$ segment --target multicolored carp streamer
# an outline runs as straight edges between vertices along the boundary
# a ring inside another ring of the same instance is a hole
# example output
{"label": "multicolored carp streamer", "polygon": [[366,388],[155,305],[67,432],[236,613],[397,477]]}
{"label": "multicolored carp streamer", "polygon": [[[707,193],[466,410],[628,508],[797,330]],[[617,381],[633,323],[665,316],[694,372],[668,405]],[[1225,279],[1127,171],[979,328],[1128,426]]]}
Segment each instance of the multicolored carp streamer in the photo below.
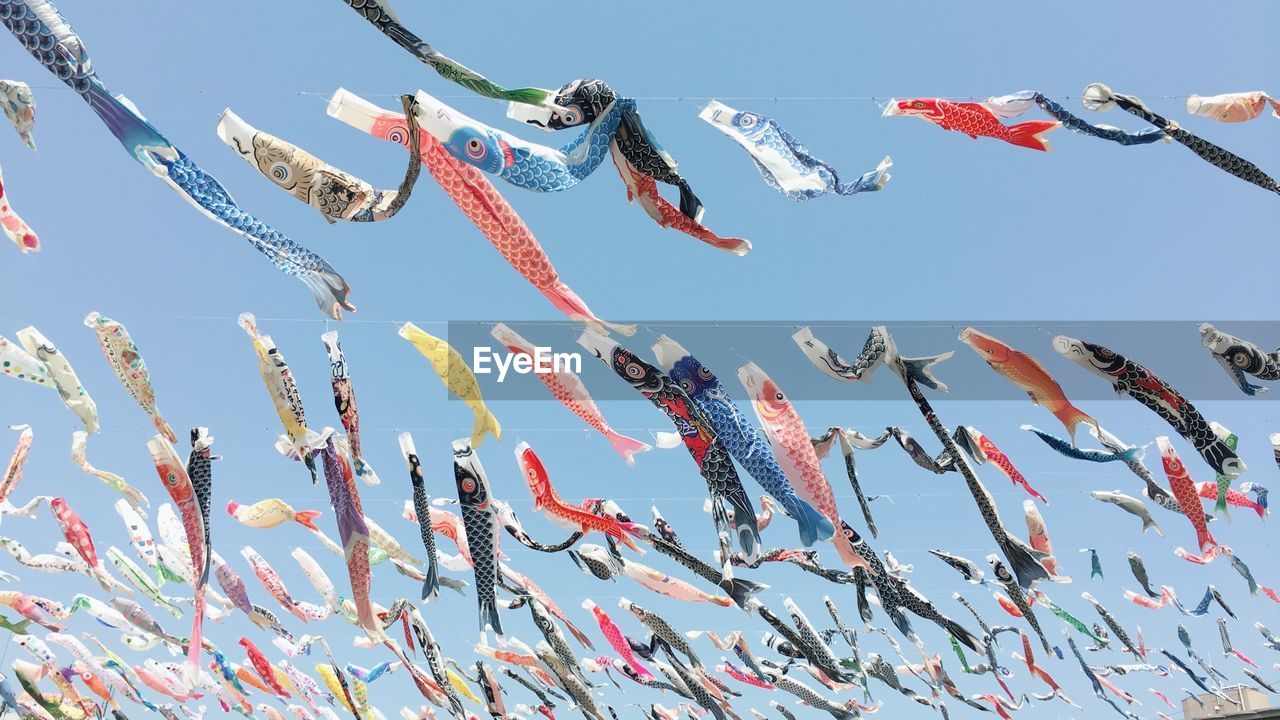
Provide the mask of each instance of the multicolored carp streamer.
{"label": "multicolored carp streamer", "polygon": [[10,203],[7,184],[4,179],[3,172],[0,169],[0,228],[5,234],[19,249],[23,253],[41,251],[41,244],[38,236],[14,209]]}
{"label": "multicolored carp streamer", "polygon": [[486,125],[463,114],[420,89],[415,97],[416,103],[413,111],[422,130],[431,135],[454,157],[487,173],[495,175],[518,187],[537,192],[557,192],[571,188],[593,173],[608,156],[608,148],[619,126],[624,111],[634,111],[635,101],[623,98],[616,101],[587,126],[579,137],[562,148],[556,149],[526,141]]}
{"label": "multicolored carp streamer", "polygon": [[383,634],[374,612],[370,599],[369,534],[353,472],[338,452],[332,437],[327,435],[326,445],[320,452],[327,487],[339,532],[339,537],[347,566],[350,583],[357,610],[357,624],[371,637],[380,638]]}
{"label": "multicolored carp streamer", "polygon": [[1208,323],[1202,323],[1198,328],[1203,346],[1208,349],[1215,359],[1246,395],[1254,396],[1268,391],[1269,387],[1256,385],[1249,382],[1246,375],[1269,381],[1280,380],[1280,348],[1268,354],[1255,344],[1220,331]]}
{"label": "multicolored carp streamer", "polygon": [[32,134],[36,117],[36,104],[29,85],[22,81],[3,79],[0,82],[0,106],[9,122],[27,147],[34,152],[37,148]]}
{"label": "multicolored carp streamer", "polygon": [[34,327],[28,326],[16,332],[17,340],[29,354],[44,365],[47,370],[47,377],[58,392],[63,402],[83,423],[87,432],[91,434],[99,431],[99,421],[96,404],[84,388],[79,378],[67,359],[51,341]]}
{"label": "multicolored carp streamer", "polygon": [[540,356],[537,347],[504,324],[500,323],[492,328],[491,335],[510,351],[529,357],[536,369],[535,375],[559,402],[604,436],[629,465],[635,465],[634,455],[652,449],[649,445],[616,432],[608,423],[595,403],[578,374],[567,368],[561,367]]}
{"label": "multicolored carp streamer", "polygon": [[84,318],[84,324],[95,332],[101,348],[112,370],[125,389],[150,417],[159,433],[171,443],[177,443],[177,437],[159,411],[147,366],[138,348],[124,325],[96,312],[92,312]]}
{"label": "multicolored carp streamer", "polygon": [[1214,471],[1235,478],[1247,468],[1235,452],[1216,436],[1208,422],[1188,400],[1146,368],[1105,347],[1066,336],[1056,336],[1053,340],[1054,350],[1078,366],[1110,382],[1116,391],[1125,393],[1157,414],[1185,439],[1192,444]]}
{"label": "multicolored carp streamer", "polygon": [[[612,325],[597,318],[583,300],[561,280],[541,246],[520,217],[478,168],[453,156],[431,133],[421,133],[420,159],[450,197],[512,266],[558,309],[572,319],[597,328],[610,328],[624,335],[635,334],[634,326]],[[378,138],[407,145],[409,134],[405,119],[398,114],[382,109],[341,88],[334,93],[328,106],[328,115]]]}
{"label": "multicolored carp streamer", "polygon": [[449,392],[467,404],[475,416],[475,422],[470,438],[471,446],[477,448],[482,445],[485,435],[492,435],[495,440],[501,440],[502,434],[501,427],[496,417],[490,412],[485,404],[475,375],[460,353],[445,341],[422,330],[412,323],[405,323],[399,329],[398,334],[413,345],[431,363],[432,367]]}
{"label": "multicolored carp streamer", "polygon": [[1191,94],[1186,98],[1186,110],[1190,114],[1213,119],[1226,123],[1235,123],[1244,122],[1259,117],[1269,105],[1272,110],[1273,117],[1280,118],[1280,102],[1261,91],[1227,93],[1210,96]]}
{"label": "multicolored carp streamer", "polygon": [[828,194],[847,195],[881,190],[890,179],[891,158],[886,155],[876,168],[863,174],[851,183],[841,182],[838,171],[831,165],[812,156],[804,145],[779,125],[773,118],[749,111],[739,111],[714,100],[700,110],[699,117],[746,150],[766,184],[795,201],[802,201]]}
{"label": "multicolored carp streamer", "polygon": [[238,324],[249,336],[258,361],[259,372],[278,416],[284,427],[286,433],[276,440],[276,447],[284,456],[303,462],[311,474],[313,484],[318,480],[313,456],[325,447],[329,438],[327,434],[314,432],[307,427],[305,412],[295,379],[279,349],[270,336],[260,334],[255,316],[248,312],[238,315]]}
{"label": "multicolored carp streamer", "polygon": [[628,161],[616,141],[610,145],[610,151],[619,174],[626,188],[629,202],[638,202],[643,210],[661,227],[674,229],[719,249],[741,256],[750,252],[752,246],[749,240],[733,237],[721,237],[680,211],[659,194],[656,181],[638,169]]}
{"label": "multicolored carp streamer", "polygon": [[[277,137],[258,130],[227,108],[222,114],[217,129],[219,138],[262,174],[288,193],[319,211],[330,224],[337,221],[376,222],[392,219],[408,201],[421,171],[421,164],[411,151],[405,178],[397,190],[382,190],[361,179],[334,167],[313,155]],[[411,109],[414,101],[411,95],[402,96],[411,147],[418,145],[419,129]]]}
{"label": "multicolored carp streamer", "polygon": [[387,0],[342,0],[349,6],[395,43],[420,60],[430,66],[442,77],[484,97],[563,110],[555,105],[552,91],[534,87],[507,89],[495,84],[488,79],[440,53],[405,27],[399,20]]}
{"label": "multicolored carp streamer", "polygon": [[1095,111],[1106,111],[1118,106],[1123,110],[1154,125],[1175,141],[1185,146],[1202,159],[1229,174],[1274,193],[1280,194],[1280,184],[1254,164],[1181,128],[1175,123],[1150,110],[1140,98],[1116,93],[1103,83],[1093,83],[1085,88],[1082,95],[1082,103],[1087,109]]}
{"label": "multicolored carp streamer", "polygon": [[935,124],[946,130],[951,130],[963,133],[974,139],[980,136],[994,138],[1021,147],[1042,151],[1051,150],[1051,143],[1044,135],[1060,126],[1060,121],[1029,121],[1011,125],[1001,123],[998,114],[985,103],[971,102],[958,102],[935,98],[914,98],[901,100],[890,99],[883,113],[884,117],[897,116],[912,116]]}
{"label": "multicolored carp streamer", "polygon": [[340,274],[323,259],[241,209],[217,180],[202,169],[151,125],[127,98],[112,95],[100,79],[85,44],[49,0],[5,0],[0,6],[0,20],[33,56],[56,77],[62,80],[86,101],[132,158],[197,207],[204,215],[244,237],[280,270],[301,280],[311,291],[319,308],[330,317],[340,318],[342,309],[355,310],[346,298],[351,290]]}
{"label": "multicolored carp streamer", "polygon": [[121,494],[124,500],[135,510],[141,512],[142,508],[151,506],[144,493],[129,484],[119,475],[96,468],[90,464],[86,457],[87,433],[83,431],[75,431],[72,436],[71,456],[76,465],[86,474],[96,477],[109,487]]}
{"label": "multicolored carp streamer", "polygon": [[336,410],[347,434],[346,439],[353,462],[356,476],[369,485],[376,486],[380,481],[370,465],[365,461],[361,449],[359,426],[359,415],[348,365],[340,344],[337,331],[326,331],[321,337],[329,358],[332,378],[331,383]]}
{"label": "multicolored carp streamer", "polygon": [[1130,132],[1104,125],[1093,125],[1067,111],[1062,105],[1038,92],[1026,90],[1009,95],[988,98],[982,105],[1001,117],[1007,119],[1018,117],[1025,112],[1033,105],[1037,106],[1068,129],[1076,133],[1111,141],[1125,146],[1149,144],[1160,140],[1169,141],[1168,136],[1160,129],[1150,128],[1135,132]]}

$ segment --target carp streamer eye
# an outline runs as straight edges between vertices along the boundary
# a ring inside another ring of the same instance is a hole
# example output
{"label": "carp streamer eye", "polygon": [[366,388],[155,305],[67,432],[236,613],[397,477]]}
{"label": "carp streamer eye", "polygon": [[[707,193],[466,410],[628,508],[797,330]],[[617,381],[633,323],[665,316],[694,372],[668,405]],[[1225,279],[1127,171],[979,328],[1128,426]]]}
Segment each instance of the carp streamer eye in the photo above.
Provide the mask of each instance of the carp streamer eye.
{"label": "carp streamer eye", "polygon": [[387,138],[392,141],[402,145],[406,145],[408,141],[409,137],[408,129],[404,126],[397,125],[390,130],[387,134]]}
{"label": "carp streamer eye", "polygon": [[570,126],[579,124],[583,122],[584,116],[581,109],[576,105],[571,105],[566,108],[564,113],[559,114],[558,116],[562,123]]}
{"label": "carp streamer eye", "polygon": [[925,106],[923,102],[917,101],[913,103],[913,107],[917,109],[924,109]]}
{"label": "carp streamer eye", "polygon": [[749,129],[755,126],[759,119],[754,114],[748,113],[744,113],[738,118],[737,122],[738,126],[744,129]]}
{"label": "carp streamer eye", "polygon": [[785,402],[786,398],[784,394],[780,391],[776,391],[773,396],[774,400],[779,403]]}
{"label": "carp streamer eye", "polygon": [[700,367],[698,371],[698,376],[706,380],[712,379],[712,374],[710,370],[705,367]]}
{"label": "carp streamer eye", "polygon": [[1250,358],[1244,353],[1238,352],[1231,355],[1231,362],[1238,367],[1247,367],[1250,363]]}
{"label": "carp streamer eye", "polygon": [[283,183],[290,180],[292,173],[292,168],[288,165],[284,163],[275,163],[270,168],[269,172],[271,177],[277,182]]}
{"label": "carp streamer eye", "polygon": [[679,383],[679,388],[687,394],[692,393],[694,389],[694,384],[688,380],[684,380]]}
{"label": "carp streamer eye", "polygon": [[466,478],[462,483],[462,487],[465,492],[470,493],[475,491],[476,487],[476,483],[474,479],[470,478]]}
{"label": "carp streamer eye", "polygon": [[645,374],[644,369],[636,363],[630,363],[626,365],[625,370],[626,374],[631,378],[638,379],[643,378]]}
{"label": "carp streamer eye", "polygon": [[467,141],[465,147],[465,151],[468,157],[476,161],[483,159],[487,154],[487,150],[482,142],[478,139],[472,139]]}

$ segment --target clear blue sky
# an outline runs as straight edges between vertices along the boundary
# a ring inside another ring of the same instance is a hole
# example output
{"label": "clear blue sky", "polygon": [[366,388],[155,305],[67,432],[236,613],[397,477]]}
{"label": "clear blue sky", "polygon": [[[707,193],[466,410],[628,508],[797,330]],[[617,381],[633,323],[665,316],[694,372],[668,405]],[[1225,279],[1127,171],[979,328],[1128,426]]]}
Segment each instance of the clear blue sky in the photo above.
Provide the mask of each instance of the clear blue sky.
{"label": "clear blue sky", "polygon": [[[1268,2],[1230,3],[1204,15],[1199,4],[1119,5],[1100,15],[1075,6],[815,3],[805,8],[664,2],[614,8],[579,1],[482,7],[400,1],[401,20],[442,51],[505,85],[557,86],[577,77],[598,76],[640,101],[644,120],[674,155],[706,206],[709,227],[753,240],[754,252],[738,259],[656,226],[626,198],[611,168],[566,193],[540,196],[500,185],[574,289],[605,319],[785,322],[770,342],[788,345],[790,320],[846,320],[855,328],[827,338],[852,354],[873,321],[1039,320],[1049,332],[1088,335],[1077,321],[1176,319],[1188,323],[1183,358],[1147,357],[1141,347],[1116,347],[1156,369],[1220,375],[1193,332],[1206,319],[1269,320],[1278,299],[1271,259],[1280,206],[1274,196],[1218,171],[1176,144],[1125,148],[1058,130],[1049,155],[951,133],[910,118],[884,118],[870,100],[739,100],[734,98],[993,96],[1026,88],[1073,99],[1091,81],[1144,97],[1157,110],[1277,174],[1280,161],[1274,118],[1229,127],[1188,116],[1173,96],[1259,89],[1278,91],[1276,47],[1253,38],[1280,15]],[[452,320],[561,320],[559,314],[514,273],[425,173],[409,206],[390,223],[333,226],[245,166],[213,134],[223,107],[374,183],[393,187],[404,170],[403,153],[324,116],[325,98],[340,85],[392,108],[399,93],[425,89],[478,119],[546,144],[569,141],[506,122],[503,107],[443,81],[336,0],[173,5],[153,0],[116,5],[66,0],[59,7],[82,36],[106,85],[129,96],[167,136],[225,184],[242,206],[326,257],[350,281],[359,312],[339,326],[359,399],[366,450],[384,485],[362,489],[367,512],[418,553],[417,529],[398,517],[408,491],[394,435],[413,429],[433,495],[453,495],[448,441],[470,431],[470,412],[445,398],[424,360],[394,333],[397,321],[411,320],[436,333]],[[271,448],[279,428],[236,314],[252,310],[291,363],[314,426],[334,425],[320,318],[300,284],[276,272],[239,238],[207,221],[129,160],[81,100],[45,72],[12,40],[3,40],[4,76],[29,81],[38,100],[37,154],[0,132],[7,192],[45,244],[41,255],[20,257],[9,247],[0,285],[0,334],[33,324],[62,346],[99,404],[104,431],[89,442],[92,463],[124,475],[157,503],[164,498],[144,446],[152,426],[111,376],[81,318],[93,309],[126,323],[150,364],[160,406],[178,431],[206,424],[216,438],[214,544],[245,579],[255,600],[283,615],[237,552],[249,543],[277,567],[296,596],[315,601],[288,550],[312,541],[299,527],[247,530],[221,512],[224,504],[280,496],[300,508],[323,509],[322,528],[337,535],[324,490]],[[1042,512],[1073,585],[1045,589],[1088,623],[1098,618],[1078,594],[1088,589],[1131,630],[1141,623],[1148,646],[1178,648],[1174,627],[1185,621],[1203,655],[1238,681],[1240,662],[1219,655],[1214,619],[1143,610],[1123,601],[1129,548],[1143,554],[1155,584],[1171,583],[1188,602],[1214,582],[1241,618],[1230,625],[1236,646],[1270,668],[1251,622],[1280,627],[1279,606],[1253,597],[1225,561],[1198,568],[1171,555],[1193,537],[1186,521],[1154,508],[1169,537],[1139,536],[1136,520],[1087,498],[1087,490],[1141,487],[1120,467],[1083,467],[1055,456],[1016,428],[1025,421],[1052,428],[1052,418],[1025,402],[940,403],[944,422],[977,425],[996,441],[1053,504]],[[531,532],[550,539],[561,533],[534,515],[511,454],[518,439],[531,442],[565,498],[610,495],[640,518],[654,498],[688,543],[709,552],[702,483],[682,451],[648,453],[631,469],[554,401],[493,403],[509,435],[480,450],[497,496],[512,500]],[[981,561],[994,547],[957,476],[929,476],[890,446],[859,457],[867,492],[894,497],[873,506],[882,535],[875,545],[916,566],[913,584],[966,626],[974,623],[948,595],[958,589],[993,623],[1010,623],[985,591],[967,585],[924,551],[936,545]],[[741,150],[695,116],[706,97],[774,116],[817,155],[853,176],[891,154],[894,180],[880,193],[794,204],[765,186]],[[12,382],[0,387],[0,422],[32,424],[37,438],[17,499],[64,493],[93,530],[99,550],[129,543],[110,492],[67,461],[74,418],[47,392]],[[615,605],[621,594],[661,613],[683,630],[746,628],[753,643],[767,626],[734,610],[669,603],[624,579],[609,585],[580,574],[564,556],[533,556],[506,539],[503,547],[606,649],[580,599],[592,596],[632,635],[642,628]],[[1275,404],[1239,401],[1205,403],[1202,409],[1240,434],[1249,480],[1276,485],[1266,434],[1279,429]],[[832,383],[833,402],[801,402],[808,425],[905,426],[922,439],[928,433],[909,402],[865,402]],[[777,609],[787,590],[821,626],[823,593],[837,598],[847,622],[857,619],[852,594],[783,566],[751,576],[774,585],[763,599]],[[466,663],[476,638],[474,596],[447,595],[424,610],[446,653]],[[1218,534],[1250,563],[1260,583],[1276,585],[1273,532],[1239,510]],[[1126,399],[1083,404],[1129,442],[1148,442],[1169,429]],[[1105,715],[1069,655],[1045,665],[1085,709],[1042,703],[1036,718]],[[4,563],[31,591],[61,599],[97,589],[87,578],[42,575]],[[371,686],[370,700],[389,717],[421,700],[402,671]],[[7,518],[0,532],[48,553],[59,533],[45,510],[37,520]],[[620,430],[664,429],[662,417],[644,402],[607,402],[604,412]],[[1161,708],[1148,685],[1177,698],[1188,679],[1133,675],[1116,681],[1143,701],[1143,717]],[[304,627],[287,618],[293,632],[323,632],[344,660],[371,667],[386,654],[350,648],[347,626]],[[992,679],[963,677],[942,636],[922,620],[916,624],[966,693],[996,692]],[[270,637],[237,617],[207,632],[237,660],[240,634],[268,648]],[[1011,530],[1022,535],[1021,491],[983,469]],[[627,704],[677,701],[631,684],[606,693],[622,718],[637,715]],[[384,565],[375,571],[374,596],[383,604],[419,589]],[[861,527],[838,460],[826,467],[845,514]],[[929,713],[873,682],[893,717],[925,717]],[[1034,352],[1065,382],[1084,374],[1052,355],[1046,339]],[[513,634],[532,644],[539,638],[524,612],[508,613]],[[715,334],[676,337],[694,353],[719,351]],[[954,344],[903,349],[915,355],[958,349],[957,368],[977,360]],[[1089,580],[1087,546],[1100,548],[1106,580]],[[1134,129],[1139,121],[1115,111],[1087,119]],[[589,388],[619,382],[591,364],[583,370]],[[320,548],[313,553],[342,587],[343,566]],[[793,543],[794,530],[779,520],[765,544]],[[734,707],[767,710],[768,697],[751,690]],[[531,338],[570,348],[568,326]],[[1017,692],[1044,688],[1015,668]],[[864,636],[864,651],[890,653],[880,637]],[[675,574],[679,568],[652,552],[646,561]],[[533,699],[512,683],[507,706]],[[1044,612],[1039,619],[1057,641],[1060,623]],[[116,636],[77,617],[72,628]],[[184,634],[186,621],[162,620],[167,628]],[[648,355],[643,332],[628,345]],[[1116,651],[1089,660],[1126,662]],[[735,391],[731,367],[715,367]],[[955,717],[977,715],[950,700]],[[1197,460],[1192,475],[1212,479]]]}

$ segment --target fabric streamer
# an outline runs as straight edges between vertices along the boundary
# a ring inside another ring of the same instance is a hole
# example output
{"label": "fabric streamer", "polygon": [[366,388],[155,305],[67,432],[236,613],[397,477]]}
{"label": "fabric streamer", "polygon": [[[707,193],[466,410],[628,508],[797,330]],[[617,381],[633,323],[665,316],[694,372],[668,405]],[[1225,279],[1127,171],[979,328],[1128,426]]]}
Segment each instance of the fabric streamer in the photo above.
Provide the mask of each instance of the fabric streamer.
{"label": "fabric streamer", "polygon": [[[572,319],[596,328],[610,328],[624,335],[635,334],[634,326],[612,325],[597,318],[583,300],[561,280],[541,246],[520,217],[478,168],[457,159],[430,133],[422,133],[419,153],[422,161],[450,197],[512,266],[561,311]],[[381,139],[407,145],[409,133],[404,118],[396,113],[382,109],[343,89],[338,89],[330,100],[328,115]]]}
{"label": "fabric streamer", "polygon": [[468,405],[476,418],[469,442],[472,448],[480,447],[486,435],[492,435],[495,440],[501,440],[502,434],[501,427],[497,419],[488,409],[484,402],[478,383],[472,370],[457,350],[443,340],[427,333],[411,323],[404,323],[397,333],[413,345],[431,364],[434,370],[449,391]]}
{"label": "fabric streamer", "polygon": [[38,235],[34,232],[14,209],[10,203],[2,169],[0,169],[0,228],[5,234],[19,249],[23,253],[40,251],[41,245]]}
{"label": "fabric streamer", "polygon": [[36,104],[28,84],[21,81],[2,79],[0,83],[0,107],[8,120],[24,143],[30,150],[35,151],[37,147],[32,134],[36,117]]}
{"label": "fabric streamer", "polygon": [[407,29],[399,20],[387,0],[342,0],[380,31],[408,52],[431,67],[442,77],[484,97],[558,109],[553,100],[553,93],[549,90],[531,87],[508,89],[495,84],[483,76],[441,53]]}
{"label": "fabric streamer", "polygon": [[[35,103],[29,86],[25,82],[10,80],[0,80],[0,105],[10,123],[29,149],[35,152],[36,148],[32,135],[35,119]],[[10,206],[2,174],[0,170],[0,228],[8,238],[16,244],[21,252],[39,252],[41,247],[38,236]]]}
{"label": "fabric streamer", "polygon": [[[634,456],[651,449],[649,445],[616,432],[603,416],[578,374],[566,368],[557,367],[554,363],[545,363],[540,367],[536,367],[535,375],[559,402],[606,438],[628,464],[634,466]],[[526,356],[533,362],[537,360],[538,348],[506,325],[498,322],[491,330],[491,335],[510,351]]]}
{"label": "fabric streamer", "polygon": [[[359,222],[376,222],[392,219],[407,202],[421,171],[421,164],[411,151],[404,179],[397,190],[382,190],[361,179],[334,167],[313,155],[277,137],[258,130],[247,123],[228,108],[223,112],[217,127],[218,137],[264,176],[295,197],[319,211],[330,224],[339,220]],[[402,97],[411,146],[418,144],[419,129],[411,109],[414,101],[412,96],[406,95]]]}
{"label": "fabric streamer", "polygon": [[1280,184],[1254,164],[1181,128],[1175,123],[1153,112],[1137,97],[1116,93],[1103,83],[1093,83],[1083,90],[1082,103],[1088,110],[1105,111],[1117,106],[1125,111],[1150,123],[1163,131],[1171,138],[1189,149],[1202,159],[1229,174],[1274,193],[1280,194]]}
{"label": "fabric streamer", "polygon": [[747,151],[766,184],[795,201],[803,201],[827,194],[848,195],[881,190],[890,179],[891,158],[886,155],[876,168],[863,174],[851,183],[841,183],[838,171],[831,165],[812,156],[804,145],[779,125],[775,119],[754,112],[740,111],[714,100],[700,110],[699,117]]}
{"label": "fabric streamer", "polygon": [[1202,323],[1198,328],[1203,346],[1210,351],[1216,361],[1236,383],[1244,394],[1252,396],[1267,392],[1270,388],[1249,383],[1245,376],[1250,375],[1259,379],[1270,381],[1280,380],[1280,349],[1268,353],[1255,344],[1218,330],[1210,323]]}
{"label": "fabric streamer", "polygon": [[67,359],[49,339],[32,326],[17,331],[16,336],[25,351],[44,364],[48,371],[48,378],[61,397],[64,404],[80,419],[88,433],[95,433],[99,431],[99,421],[96,404],[84,388],[74,370]]}
{"label": "fabric streamer", "polygon": [[177,443],[177,437],[158,409],[148,369],[135,343],[124,325],[96,312],[92,312],[84,318],[84,324],[95,332],[102,350],[115,375],[130,395],[152,419],[154,426],[170,443]]}
{"label": "fabric streamer", "polygon": [[621,153],[615,141],[609,148],[617,169],[627,189],[629,202],[638,202],[644,211],[661,227],[670,228],[689,235],[719,249],[741,256],[750,252],[752,246],[749,240],[732,237],[721,237],[677,210],[673,205],[659,194],[655,180],[637,169]]}
{"label": "fabric streamer", "polygon": [[372,638],[380,638],[382,633],[370,601],[369,530],[365,521],[358,489],[354,481],[354,476],[343,462],[336,448],[330,431],[324,434],[327,443],[319,453],[323,460],[322,465],[327,487],[339,532],[339,537],[347,566],[350,583],[357,610],[358,625]]}
{"label": "fabric streamer", "polygon": [[1261,91],[1227,93],[1210,96],[1192,94],[1187,97],[1186,110],[1190,114],[1213,119],[1226,123],[1235,123],[1244,122],[1259,117],[1269,105],[1272,110],[1272,116],[1280,119],[1280,102]]}
{"label": "fabric streamer", "polygon": [[365,460],[361,450],[359,426],[359,414],[348,365],[340,344],[337,331],[327,331],[320,336],[329,358],[331,371],[331,383],[336,410],[347,433],[346,437],[353,463],[356,476],[369,485],[376,486],[380,481],[370,465]]}
{"label": "fabric streamer", "polygon": [[[676,161],[649,131],[642,121],[633,101],[629,100],[621,109],[621,118],[612,143],[627,164],[646,177],[678,187],[680,198],[679,212],[693,222],[700,223],[704,212],[702,204],[686,181],[679,173]],[[554,99],[559,108],[535,107],[513,103],[509,104],[507,116],[548,131],[555,131],[591,124],[608,112],[620,98],[608,83],[594,78],[582,78],[567,83],[558,90]]]}
{"label": "fabric streamer", "polygon": [[1055,121],[1029,121],[1009,126],[1001,123],[997,114],[984,103],[970,102],[956,102],[935,98],[916,98],[903,100],[889,99],[882,116],[912,116],[936,124],[944,129],[961,132],[974,139],[981,136],[994,138],[1018,146],[1041,151],[1051,150],[1050,140],[1042,136],[1062,125]]}
{"label": "fabric streamer", "polygon": [[620,122],[624,110],[634,110],[634,101],[625,98],[615,101],[574,140],[560,149],[556,149],[526,141],[486,125],[463,114],[423,91],[417,91],[414,113],[422,129],[436,138],[447,151],[457,159],[497,176],[518,187],[537,192],[559,192],[573,187],[593,173],[608,156],[608,148]]}
{"label": "fabric streamer", "polygon": [[1135,132],[1129,132],[1105,125],[1093,125],[1066,110],[1062,105],[1038,92],[1026,90],[1009,95],[988,98],[982,105],[1001,117],[1008,119],[1018,117],[1034,104],[1070,130],[1076,133],[1111,141],[1125,146],[1149,144],[1161,140],[1168,142],[1169,138],[1162,130],[1151,128]]}
{"label": "fabric streamer", "polygon": [[304,463],[310,473],[314,485],[317,480],[317,472],[313,455],[323,449],[329,439],[327,435],[313,431],[307,425],[306,417],[297,383],[282,354],[270,336],[260,334],[254,314],[245,312],[238,315],[237,322],[250,338],[258,363],[258,368],[264,384],[285,432],[275,443],[277,450],[284,456]]}
{"label": "fabric streamer", "polygon": [[319,308],[330,317],[340,318],[342,310],[356,310],[347,299],[350,289],[343,277],[322,258],[241,209],[217,180],[176,147],[142,116],[127,98],[112,95],[97,75],[95,67],[82,41],[49,0],[6,0],[0,7],[0,20],[41,64],[84,99],[133,158],[199,209],[204,215],[244,237],[280,270],[299,279],[310,289]]}
{"label": "fabric streamer", "polygon": [[[1209,423],[1191,403],[1174,389],[1143,366],[1103,346],[1064,336],[1056,336],[1053,340],[1054,350],[1081,368],[1107,380],[1117,392],[1125,393],[1157,414],[1192,445],[1215,471],[1231,477],[1237,476],[1246,470],[1245,463],[1212,430]],[[1182,508],[1190,510],[1185,502]]]}

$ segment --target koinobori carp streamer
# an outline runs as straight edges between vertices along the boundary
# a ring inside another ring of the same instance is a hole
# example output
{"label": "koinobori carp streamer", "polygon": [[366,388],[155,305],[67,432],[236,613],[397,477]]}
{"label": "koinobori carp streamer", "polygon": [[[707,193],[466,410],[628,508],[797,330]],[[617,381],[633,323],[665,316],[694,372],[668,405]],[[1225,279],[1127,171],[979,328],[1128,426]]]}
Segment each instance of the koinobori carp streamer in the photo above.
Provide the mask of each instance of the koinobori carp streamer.
{"label": "koinobori carp streamer", "polygon": [[878,166],[850,182],[842,182],[838,172],[833,166],[812,156],[803,144],[779,125],[775,119],[749,111],[739,111],[717,101],[713,101],[700,110],[699,117],[747,151],[766,184],[796,201],[811,199],[827,194],[850,195],[881,190],[890,179],[891,159],[886,155]]}
{"label": "koinobori carp streamer", "polygon": [[[411,150],[407,172],[399,188],[395,190],[382,190],[361,179],[327,164],[322,160],[280,138],[254,128],[229,109],[222,113],[217,129],[219,138],[265,177],[287,192],[320,212],[327,221],[379,222],[392,219],[407,202],[421,171],[421,164]],[[412,110],[413,98],[407,95],[402,98],[411,147],[418,145],[419,129]]]}
{"label": "koinobori carp streamer", "polygon": [[[457,158],[429,132],[423,132],[418,154],[428,170],[450,197],[512,266],[559,310],[572,319],[599,328],[610,328],[626,336],[635,333],[634,326],[613,325],[600,320],[577,294],[562,281],[544,250],[520,217],[479,168]],[[378,138],[407,145],[410,133],[403,116],[380,108],[343,89],[338,89],[330,100],[328,115]]]}

